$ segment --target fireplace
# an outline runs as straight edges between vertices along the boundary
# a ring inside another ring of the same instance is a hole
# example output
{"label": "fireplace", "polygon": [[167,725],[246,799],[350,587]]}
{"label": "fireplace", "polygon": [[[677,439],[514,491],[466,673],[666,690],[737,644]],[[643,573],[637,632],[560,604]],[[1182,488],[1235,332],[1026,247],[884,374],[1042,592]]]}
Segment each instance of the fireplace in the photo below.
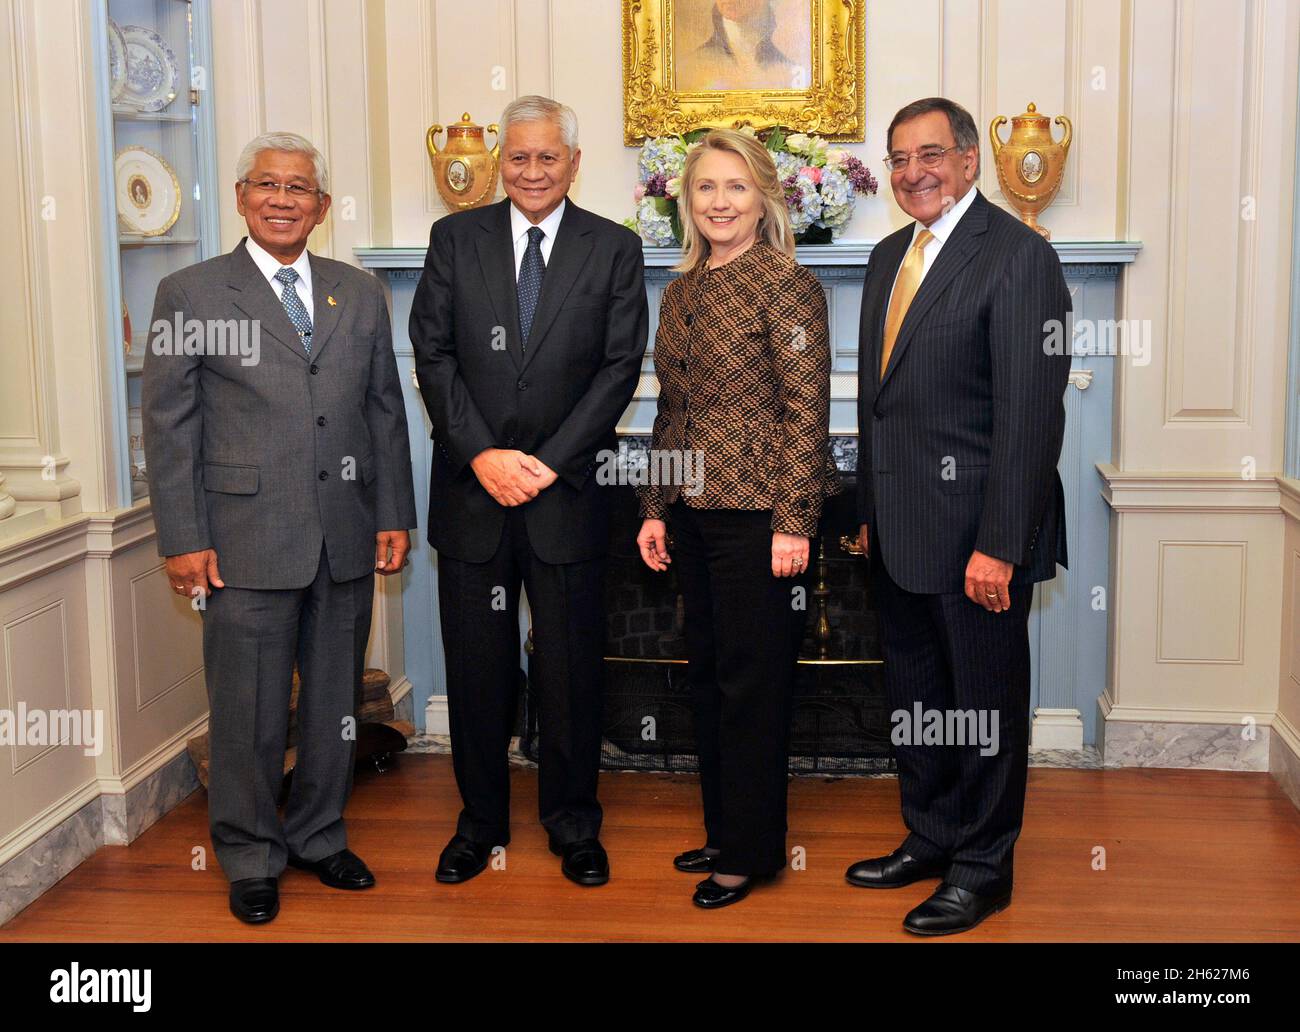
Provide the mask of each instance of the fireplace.
{"label": "fireplace", "polygon": [[[867,564],[855,551],[856,525],[852,474],[845,474],[845,492],[826,501],[808,598],[809,615],[796,678],[789,769],[801,773],[876,773],[894,770],[875,615],[871,603]],[[641,526],[633,487],[610,487],[615,494],[611,547],[605,590],[607,621],[602,767],[623,770],[692,771],[698,770],[682,625],[682,608],[673,570],[659,576],[646,568],[637,554],[634,537]],[[519,737],[524,754],[537,759],[538,733],[535,708],[525,690]]]}

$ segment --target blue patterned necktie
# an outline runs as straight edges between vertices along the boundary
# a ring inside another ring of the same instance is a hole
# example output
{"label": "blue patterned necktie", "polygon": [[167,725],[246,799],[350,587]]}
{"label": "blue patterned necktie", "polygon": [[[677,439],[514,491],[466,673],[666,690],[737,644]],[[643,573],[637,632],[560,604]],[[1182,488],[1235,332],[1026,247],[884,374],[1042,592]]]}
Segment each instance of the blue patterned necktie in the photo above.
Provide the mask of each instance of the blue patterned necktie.
{"label": "blue patterned necktie", "polygon": [[304,304],[298,294],[294,285],[299,278],[297,271],[291,267],[285,265],[275,275],[275,279],[283,284],[281,299],[288,316],[297,331],[306,352],[310,355],[311,349],[312,322]]}
{"label": "blue patterned necktie", "polygon": [[527,342],[545,270],[540,248],[544,233],[539,227],[533,226],[528,229],[529,242],[521,262],[517,285],[521,347]]}

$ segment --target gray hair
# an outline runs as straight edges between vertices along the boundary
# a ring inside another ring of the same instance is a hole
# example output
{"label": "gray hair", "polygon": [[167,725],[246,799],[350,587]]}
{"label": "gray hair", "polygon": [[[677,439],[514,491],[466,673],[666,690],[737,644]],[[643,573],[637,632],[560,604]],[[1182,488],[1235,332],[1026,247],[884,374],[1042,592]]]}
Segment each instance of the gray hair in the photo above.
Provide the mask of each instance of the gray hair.
{"label": "gray hair", "polygon": [[246,179],[260,153],[267,151],[298,153],[305,154],[311,158],[317,186],[323,193],[329,193],[328,171],[324,157],[311,142],[301,135],[289,132],[266,132],[251,140],[240,153],[236,167],[236,180]]}
{"label": "gray hair", "polygon": [[941,111],[946,115],[957,147],[963,151],[976,148],[976,175],[980,169],[979,134],[974,121],[969,112],[958,103],[942,97],[929,97],[909,103],[897,112],[890,124],[887,133],[887,149],[892,150],[892,135],[895,128],[903,123],[934,111]]}
{"label": "gray hair", "polygon": [[503,139],[511,124],[548,120],[559,127],[564,144],[568,147],[571,155],[578,149],[578,123],[576,114],[571,108],[552,99],[537,95],[528,95],[516,99],[506,106],[500,118],[501,135]]}

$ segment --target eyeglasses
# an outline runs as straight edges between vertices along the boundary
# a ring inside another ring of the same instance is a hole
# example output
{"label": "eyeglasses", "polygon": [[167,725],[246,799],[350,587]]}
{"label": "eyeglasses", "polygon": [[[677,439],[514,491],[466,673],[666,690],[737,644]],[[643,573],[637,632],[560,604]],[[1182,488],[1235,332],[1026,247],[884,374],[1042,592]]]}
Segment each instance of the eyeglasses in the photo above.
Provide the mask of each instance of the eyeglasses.
{"label": "eyeglasses", "polygon": [[890,172],[901,171],[905,169],[914,155],[922,167],[929,169],[937,168],[947,153],[951,151],[965,149],[956,145],[947,148],[931,147],[923,148],[919,151],[906,154],[893,154],[886,156],[883,160],[885,166]]}
{"label": "eyeglasses", "polygon": [[256,195],[269,196],[283,189],[286,195],[292,198],[301,199],[321,195],[324,191],[296,183],[282,183],[269,179],[258,180],[242,179],[238,181]]}

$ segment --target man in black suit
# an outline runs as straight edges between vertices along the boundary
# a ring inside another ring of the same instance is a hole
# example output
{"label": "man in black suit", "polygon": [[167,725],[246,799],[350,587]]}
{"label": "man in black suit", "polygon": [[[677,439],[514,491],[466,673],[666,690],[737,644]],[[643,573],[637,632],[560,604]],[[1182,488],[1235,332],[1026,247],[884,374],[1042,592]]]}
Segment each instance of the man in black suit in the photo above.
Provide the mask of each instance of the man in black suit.
{"label": "man in black suit", "polygon": [[[907,838],[891,855],[855,863],[846,875],[855,886],[894,888],[925,878],[943,878],[933,895],[906,915],[904,928],[919,935],[965,931],[1010,903],[1013,847],[1023,819],[1029,728],[1029,613],[1034,583],[1052,578],[1067,558],[1062,486],[1056,471],[1064,429],[1063,396],[1071,360],[1062,347],[1071,303],[1057,256],[1045,239],[985,199],[973,185],[979,169],[978,133],[969,112],[942,97],[911,103],[896,114],[887,134],[893,196],[915,222],[880,241],[867,264],[860,325],[858,507],[861,547],[871,558],[873,597],[878,610]],[[926,722],[934,711],[954,733],[931,745],[911,723],[919,710]]]}
{"label": "man in black suit", "polygon": [[463,803],[456,834],[441,854],[436,879],[460,883],[484,870],[493,846],[509,843],[508,747],[517,706],[519,586],[526,586],[533,619],[532,688],[540,716],[539,811],[553,851],[562,857],[562,872],[580,885],[601,885],[609,879],[608,859],[598,840],[602,814],[596,795],[601,739],[601,688],[604,638],[603,569],[609,534],[608,498],[595,477],[598,452],[616,449],[615,425],[634,393],[649,332],[641,240],[628,229],[577,207],[565,197],[580,167],[576,117],[568,106],[532,95],[513,101],[502,115],[501,175],[507,200],[435,221],[409,324],[418,379],[437,443],[431,469],[429,539],[438,554],[440,604],[454,768]]}

